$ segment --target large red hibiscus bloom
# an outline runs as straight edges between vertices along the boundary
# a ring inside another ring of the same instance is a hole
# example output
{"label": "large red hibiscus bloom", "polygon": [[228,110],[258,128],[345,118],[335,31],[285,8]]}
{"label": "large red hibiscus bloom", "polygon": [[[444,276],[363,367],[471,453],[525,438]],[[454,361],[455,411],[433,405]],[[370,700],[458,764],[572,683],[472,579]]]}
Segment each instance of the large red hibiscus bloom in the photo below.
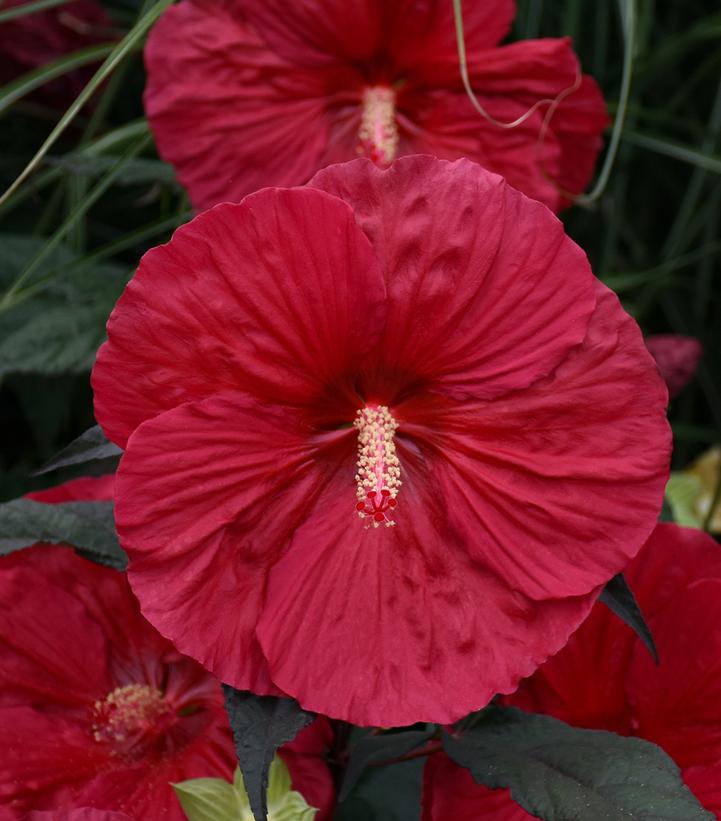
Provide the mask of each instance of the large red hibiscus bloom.
{"label": "large red hibiscus bloom", "polygon": [[363,159],[324,170],[307,189],[263,189],[238,204],[219,205],[180,229],[169,244],[149,252],[112,314],[93,375],[97,418],[111,439],[127,449],[118,474],[116,510],[119,535],[130,556],[130,579],[147,617],[183,651],[238,688],[292,694],[307,708],[359,724],[393,725],[455,719],[514,686],[563,643],[588,612],[600,586],[640,548],[654,526],[667,474],[669,439],[664,410],[667,393],[635,324],[591,273],[586,258],[550,212],[470,161],[408,157],[383,170]]}
{"label": "large red hibiscus bloom", "polygon": [[[110,40],[115,36],[110,17],[102,6],[95,0],[72,0],[55,7],[23,15],[0,24],[0,81],[7,82],[19,75],[62,57],[71,52]],[[79,93],[92,75],[93,68],[81,68],[68,73],[44,86],[41,92],[44,99],[65,105]],[[8,0],[1,5],[3,9],[27,4],[28,0]]]}
{"label": "large red hibiscus bloom", "polygon": [[607,118],[602,96],[592,79],[582,76],[568,39],[527,40],[499,48],[516,11],[512,0],[489,0],[465,4],[464,14],[470,78],[481,103],[494,119],[505,124],[524,118],[514,129],[502,128],[479,115],[462,87],[451,0],[307,0],[290,4],[284,0],[184,0],[166,12],[151,35],[145,52],[149,78],[144,103],[161,155],[175,166],[196,207],[205,208],[222,201],[235,201],[266,185],[294,186],[304,183],[320,168],[364,154],[383,164],[408,153],[429,153],[449,160],[466,156],[507,178],[514,186],[557,210],[567,200],[563,192],[579,193],[590,179]]}
{"label": "large red hibiscus bloom", "polygon": [[[182,821],[185,817],[169,783],[204,776],[231,777],[236,759],[219,683],[194,661],[183,656],[143,618],[124,575],[88,562],[62,547],[37,546],[0,559],[0,736],[3,742],[0,775],[0,817],[12,819],[41,819],[104,821],[128,816],[83,809],[54,814],[50,810],[80,807],[123,812],[137,819]],[[296,787],[311,804],[327,812],[334,799],[329,772],[322,758],[328,729],[315,722],[284,753]],[[32,497],[49,503],[112,497],[113,477],[77,480]]]}
{"label": "large red hibiscus bloom", "polygon": [[[576,726],[600,729],[645,738],[662,746],[680,767],[685,781],[704,806],[721,818],[721,548],[712,538],[699,531],[661,523],[625,573],[650,625],[660,654],[659,668],[629,628],[600,603],[559,654],[546,663],[506,701],[527,710],[547,713]],[[522,821],[533,818],[510,799],[507,789],[492,791],[475,784],[469,773],[439,754],[426,764],[425,821],[471,821],[481,817],[490,821]]]}

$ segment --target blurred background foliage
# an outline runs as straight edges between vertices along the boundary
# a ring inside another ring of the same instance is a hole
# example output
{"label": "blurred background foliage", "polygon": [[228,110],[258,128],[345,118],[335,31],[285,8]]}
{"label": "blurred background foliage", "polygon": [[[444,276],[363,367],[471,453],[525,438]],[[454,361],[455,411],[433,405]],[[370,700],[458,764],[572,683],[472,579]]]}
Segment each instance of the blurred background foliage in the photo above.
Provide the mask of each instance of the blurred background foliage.
{"label": "blurred background foliage", "polygon": [[[106,45],[30,72],[0,88],[0,188],[5,192],[60,123],[63,128],[24,182],[0,202],[0,501],[56,481],[65,475],[33,477],[32,473],[72,439],[94,424],[88,374],[109,312],[142,254],[191,217],[189,204],[170,167],[158,159],[142,111],[144,33],[169,1],[105,0],[113,22]],[[587,251],[595,272],[614,288],[646,333],[678,333],[699,337],[706,350],[695,380],[672,403],[670,412],[675,438],[674,467],[680,468],[721,438],[721,269],[721,11],[716,0],[638,0],[632,89],[618,155],[605,193],[593,206],[571,208],[563,217],[570,235]],[[599,80],[613,116],[617,107],[625,45],[618,5],[598,0],[520,0],[512,38],[571,35],[585,70]],[[91,100],[72,119],[64,115],[72,97],[60,109],[41,94],[43,83],[77,62],[90,61],[96,69],[104,58],[112,62]]]}

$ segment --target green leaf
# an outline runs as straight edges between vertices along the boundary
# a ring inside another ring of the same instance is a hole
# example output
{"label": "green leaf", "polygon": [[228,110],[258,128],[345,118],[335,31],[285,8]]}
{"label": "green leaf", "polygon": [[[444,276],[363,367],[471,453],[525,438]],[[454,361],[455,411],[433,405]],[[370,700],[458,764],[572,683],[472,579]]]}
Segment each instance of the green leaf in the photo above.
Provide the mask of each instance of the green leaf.
{"label": "green leaf", "polygon": [[82,434],[58,453],[33,475],[41,475],[66,466],[82,464],[92,461],[106,459],[121,455],[123,451],[116,445],[107,439],[99,425],[95,425]]}
{"label": "green leaf", "polygon": [[63,56],[27,73],[0,89],[0,115],[18,100],[45,84],[78,68],[91,63],[98,62],[107,57],[115,46],[112,43],[108,44],[92,46]]}
{"label": "green leaf", "polygon": [[22,4],[6,9],[0,10],[0,24],[4,23],[10,20],[46,9],[67,3],[70,0],[33,0],[35,1]]}
{"label": "green leaf", "polygon": [[653,637],[633,593],[622,574],[618,574],[606,584],[598,599],[605,604],[611,611],[632,628],[647,648],[654,660],[658,665],[658,654]]}
{"label": "green leaf", "polygon": [[578,729],[545,715],[529,714],[514,708],[489,707],[484,713],[481,721],[461,735],[444,734],[443,743],[447,754],[459,765],[469,769],[475,781],[493,789],[510,788],[512,798],[531,814],[546,821],[608,821],[612,819],[631,819],[635,821],[713,821],[713,816],[704,810],[682,781],[678,768],[666,753],[655,745],[641,739],[622,737],[610,732]]}
{"label": "green leaf", "polygon": [[[178,187],[177,180],[172,166],[159,160],[144,158],[135,158],[125,164],[123,171],[117,178],[117,184],[122,185],[131,185],[151,183],[160,183],[164,185]],[[48,165],[59,167],[70,174],[90,178],[100,177],[111,169],[117,162],[119,156],[111,155],[103,155],[95,156],[80,152],[66,154],[61,157],[47,159]]]}
{"label": "green leaf", "polygon": [[72,502],[48,504],[21,498],[0,505],[0,556],[39,543],[66,544],[73,547],[83,556],[98,563],[122,570],[127,567],[127,558],[118,541],[115,530],[112,501]]}
{"label": "green leaf", "polygon": [[189,821],[237,821],[242,818],[239,797],[233,785],[220,778],[197,778],[173,785],[174,790]]}
{"label": "green leaf", "polygon": [[7,201],[35,170],[52,147],[92,96],[96,90],[128,56],[140,47],[147,33],[167,7],[171,5],[172,0],[158,0],[140,16],[134,26],[115,46],[76,99],[61,118],[27,165],[10,186],[0,197],[0,205]]}
{"label": "green leaf", "polygon": [[433,727],[425,731],[414,731],[377,735],[366,735],[353,747],[348,765],[339,795],[339,801],[344,801],[369,765],[398,757],[406,754],[420,746],[431,738],[435,731]]}
{"label": "green leaf", "polygon": [[623,134],[623,139],[637,146],[698,167],[716,174],[721,174],[721,157],[716,156],[675,142],[627,130]]}
{"label": "green leaf", "polygon": [[225,705],[233,733],[235,746],[250,804],[256,821],[267,821],[267,795],[270,767],[276,752],[280,746],[293,740],[298,732],[314,720],[314,714],[302,710],[294,699],[268,696],[257,696],[251,693],[237,690],[224,684]]}
{"label": "green leaf", "polygon": [[[173,786],[189,821],[253,821],[253,816],[241,771],[237,768],[232,785],[222,779],[202,778],[189,780]],[[286,765],[279,756],[275,756],[270,767],[269,784],[267,792],[268,807],[272,821],[313,821],[318,809],[310,807],[301,794],[293,790],[289,771]]]}
{"label": "green leaf", "polygon": [[667,501],[671,509],[675,522],[682,526],[702,528],[702,521],[697,508],[699,501],[703,494],[703,488],[701,478],[696,475],[680,471],[671,473],[665,492]]}
{"label": "green leaf", "polygon": [[423,769],[425,761],[420,758],[386,767],[368,768],[349,797],[339,805],[334,816],[334,821],[421,821],[421,790]]}
{"label": "green leaf", "polygon": [[[72,252],[59,244],[45,259],[24,292],[19,292],[11,306],[0,312],[0,376],[11,373],[39,373],[48,375],[83,372],[90,369],[97,349],[104,339],[107,318],[125,285],[130,273],[127,269],[106,263],[89,266],[75,261]],[[11,285],[30,259],[43,247],[44,238],[0,233],[0,288]]]}

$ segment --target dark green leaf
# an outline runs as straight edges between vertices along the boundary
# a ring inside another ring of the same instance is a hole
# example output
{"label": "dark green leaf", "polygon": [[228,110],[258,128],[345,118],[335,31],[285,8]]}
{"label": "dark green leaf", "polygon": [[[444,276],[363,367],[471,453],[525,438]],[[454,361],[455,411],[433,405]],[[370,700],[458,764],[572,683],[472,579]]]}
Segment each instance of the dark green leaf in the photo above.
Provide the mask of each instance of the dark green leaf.
{"label": "dark green leaf", "polygon": [[[127,281],[129,273],[127,269],[106,263],[92,266],[76,261],[69,249],[59,246],[47,256],[35,274],[9,305],[0,309],[0,376],[12,373],[38,373],[49,375],[87,371],[92,366],[96,351],[105,338],[105,325],[108,316]],[[5,234],[0,236],[0,289],[7,292],[22,270],[43,246],[43,238]]]}
{"label": "dark green leaf", "polygon": [[421,821],[421,796],[422,776],[425,759],[420,758],[386,767],[370,768],[365,772],[357,786],[349,797],[339,805],[334,816],[334,821]]}
{"label": "dark green leaf", "polygon": [[17,499],[0,505],[0,555],[4,555],[40,542],[70,545],[87,558],[102,564],[122,570],[127,566],[127,557],[118,542],[115,530],[112,501],[71,502],[47,504],[26,499]]}
{"label": "dark green leaf", "polygon": [[64,467],[104,459],[122,454],[122,450],[116,445],[107,439],[99,425],[97,425],[87,430],[58,453],[34,474],[39,475]]}
{"label": "dark green leaf", "polygon": [[469,770],[476,782],[491,788],[510,788],[512,798],[531,814],[546,821],[607,821],[625,819],[633,821],[712,821],[712,815],[705,812],[683,782],[677,766],[659,747],[641,739],[622,737],[610,732],[578,729],[545,715],[529,714],[514,708],[491,707],[486,710],[481,721],[461,735],[444,734],[443,744],[447,753],[455,762]]}
{"label": "dark green leaf", "polygon": [[411,731],[379,735],[367,735],[358,742],[352,750],[349,762],[339,795],[339,801],[344,801],[365,770],[370,764],[392,759],[405,755],[418,747],[431,738],[436,729],[432,728],[425,731]]}
{"label": "dark green leaf", "polygon": [[302,710],[294,699],[268,696],[258,696],[223,685],[226,710],[228,714],[244,783],[256,821],[267,821],[267,793],[269,769],[276,752],[280,746],[293,740],[298,732],[313,721],[315,715]]}
{"label": "dark green leaf", "polygon": [[617,574],[605,586],[599,598],[609,609],[631,627],[648,649],[654,660],[658,665],[658,654],[653,637],[633,594],[622,574]]}
{"label": "dark green leaf", "polygon": [[[118,176],[117,181],[119,185],[130,185],[156,183],[171,186],[178,186],[172,166],[159,160],[143,158],[136,158],[127,163],[122,173]],[[71,174],[83,177],[98,178],[109,171],[117,161],[119,157],[112,155],[93,156],[86,154],[76,153],[48,159],[48,164],[62,168]]]}

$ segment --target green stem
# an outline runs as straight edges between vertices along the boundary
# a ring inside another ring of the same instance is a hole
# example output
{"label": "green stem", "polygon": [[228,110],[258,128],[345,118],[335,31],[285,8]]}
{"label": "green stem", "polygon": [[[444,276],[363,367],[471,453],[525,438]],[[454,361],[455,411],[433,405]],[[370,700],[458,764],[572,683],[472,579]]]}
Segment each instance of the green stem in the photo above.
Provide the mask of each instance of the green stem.
{"label": "green stem", "polygon": [[4,11],[0,11],[0,24],[8,22],[10,20],[44,10],[50,8],[68,3],[70,0],[36,0],[36,1],[13,7]]}

